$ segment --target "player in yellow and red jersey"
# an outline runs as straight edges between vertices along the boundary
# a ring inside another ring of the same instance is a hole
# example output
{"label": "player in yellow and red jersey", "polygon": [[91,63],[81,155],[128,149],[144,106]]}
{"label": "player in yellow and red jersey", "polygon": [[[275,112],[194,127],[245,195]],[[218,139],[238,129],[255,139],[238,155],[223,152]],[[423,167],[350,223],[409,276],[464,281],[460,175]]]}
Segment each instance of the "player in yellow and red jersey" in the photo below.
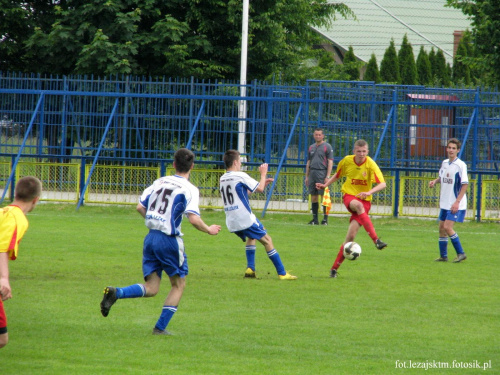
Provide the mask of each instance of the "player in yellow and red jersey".
{"label": "player in yellow and red jersey", "polygon": [[372,195],[384,189],[386,185],[384,178],[376,162],[368,156],[369,149],[368,144],[365,140],[360,139],[355,142],[354,146],[353,155],[349,155],[343,158],[339,163],[335,174],[323,184],[318,183],[317,188],[322,189],[341,178],[345,176],[345,181],[342,186],[343,200],[344,204],[351,215],[350,222],[345,241],[341,246],[339,252],[330,272],[330,277],[337,277],[337,271],[344,260],[343,249],[344,244],[354,240],[359,229],[362,226],[373,241],[377,249],[381,250],[388,245],[381,241],[378,236],[368,215],[371,207]]}
{"label": "player in yellow and red jersey", "polygon": [[14,201],[8,206],[0,209],[0,313],[0,349],[8,344],[7,318],[4,307],[2,302],[12,298],[12,291],[9,279],[9,270],[8,261],[17,259],[19,243],[27,230],[29,225],[26,214],[32,211],[38,202],[41,194],[42,188],[41,182],[38,178],[31,176],[25,176],[18,181],[15,187],[14,194]]}

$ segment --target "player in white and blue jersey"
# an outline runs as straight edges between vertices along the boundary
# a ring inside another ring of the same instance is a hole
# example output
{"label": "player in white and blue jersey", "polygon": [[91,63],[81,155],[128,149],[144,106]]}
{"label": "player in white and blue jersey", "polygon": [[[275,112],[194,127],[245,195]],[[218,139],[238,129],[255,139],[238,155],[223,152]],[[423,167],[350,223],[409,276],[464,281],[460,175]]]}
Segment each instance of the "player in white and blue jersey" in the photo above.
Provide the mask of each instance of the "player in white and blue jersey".
{"label": "player in white and blue jersey", "polygon": [[274,179],[266,177],[268,169],[268,164],[262,164],[259,168],[260,176],[260,181],[256,181],[246,173],[241,171],[241,162],[240,153],[235,150],[227,150],[223,158],[227,172],[220,179],[220,190],[224,206],[224,210],[226,215],[226,224],[230,232],[234,233],[246,242],[246,246],[247,268],[245,272],[245,277],[256,278],[255,267],[256,240],[263,244],[269,258],[273,263],[277,271],[280,280],[295,280],[297,277],[288,273],[285,269],[279,255],[274,246],[271,238],[261,223],[252,212],[249,201],[248,192],[263,192],[266,185],[270,183]]}
{"label": "player in white and blue jersey", "polygon": [[177,173],[173,176],[163,177],[157,180],[142,193],[136,210],[145,218],[145,224],[150,229],[144,240],[142,266],[145,283],[132,285],[122,288],[106,287],[101,304],[101,312],[104,317],[108,315],[111,307],[118,299],[156,296],[159,290],[163,270],[168,275],[172,287],[166,299],[160,316],[153,330],[154,335],[170,335],[166,328],[177,309],[185,287],[185,278],[188,273],[187,259],[182,238],[181,225],[183,216],[187,216],[190,223],[197,229],[210,235],[216,235],[222,228],[218,225],[207,226],[200,217],[199,200],[199,190],[188,181],[191,170],[194,164],[194,155],[189,149],[180,149],[175,153],[173,165]]}
{"label": "player in white and blue jersey", "polygon": [[435,261],[444,262],[448,261],[447,247],[449,237],[456,251],[457,257],[452,262],[459,263],[467,258],[462,246],[458,235],[453,228],[455,222],[463,222],[466,214],[467,203],[466,192],[469,183],[466,164],[457,157],[461,147],[461,143],[457,138],[452,138],[448,141],[446,150],[448,155],[448,159],[444,160],[439,171],[439,177],[429,182],[429,187],[433,188],[437,183],[441,184],[440,197],[439,232],[439,243],[440,257]]}

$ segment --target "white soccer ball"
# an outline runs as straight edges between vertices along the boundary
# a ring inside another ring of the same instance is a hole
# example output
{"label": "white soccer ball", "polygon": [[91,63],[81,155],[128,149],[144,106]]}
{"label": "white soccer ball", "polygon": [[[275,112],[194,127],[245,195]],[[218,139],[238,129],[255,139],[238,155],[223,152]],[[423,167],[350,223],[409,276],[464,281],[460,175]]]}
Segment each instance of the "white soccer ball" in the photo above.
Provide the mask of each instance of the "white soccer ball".
{"label": "white soccer ball", "polygon": [[348,242],[344,245],[343,250],[343,254],[346,259],[351,260],[355,260],[360,256],[362,251],[361,247],[358,243],[354,242]]}

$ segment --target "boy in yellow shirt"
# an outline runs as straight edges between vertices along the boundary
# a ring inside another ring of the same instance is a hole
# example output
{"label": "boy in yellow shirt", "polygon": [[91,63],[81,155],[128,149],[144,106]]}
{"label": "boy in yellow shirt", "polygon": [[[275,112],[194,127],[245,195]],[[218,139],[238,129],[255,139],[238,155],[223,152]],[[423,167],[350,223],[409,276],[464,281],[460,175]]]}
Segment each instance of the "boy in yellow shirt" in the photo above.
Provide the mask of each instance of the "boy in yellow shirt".
{"label": "boy in yellow shirt", "polygon": [[317,189],[323,189],[342,177],[346,177],[345,181],[342,186],[343,200],[345,206],[351,214],[350,223],[345,241],[342,245],[330,272],[330,277],[338,277],[337,271],[344,260],[343,249],[344,244],[348,242],[354,241],[356,235],[361,226],[365,229],[368,234],[373,241],[377,249],[381,250],[388,245],[381,241],[378,236],[368,215],[371,205],[372,195],[384,189],[386,185],[384,178],[376,162],[368,156],[368,143],[364,140],[360,139],[355,142],[354,146],[353,155],[346,156],[339,163],[335,174],[323,184],[317,184]]}
{"label": "boy in yellow shirt", "polygon": [[7,320],[2,301],[12,298],[12,293],[9,281],[9,272],[8,261],[17,259],[18,252],[19,241],[20,242],[28,228],[28,221],[25,215],[34,209],[40,197],[42,185],[37,177],[27,176],[20,179],[16,185],[15,190],[15,197],[13,203],[6,207],[0,209],[0,310],[0,348],[4,347],[8,343]]}

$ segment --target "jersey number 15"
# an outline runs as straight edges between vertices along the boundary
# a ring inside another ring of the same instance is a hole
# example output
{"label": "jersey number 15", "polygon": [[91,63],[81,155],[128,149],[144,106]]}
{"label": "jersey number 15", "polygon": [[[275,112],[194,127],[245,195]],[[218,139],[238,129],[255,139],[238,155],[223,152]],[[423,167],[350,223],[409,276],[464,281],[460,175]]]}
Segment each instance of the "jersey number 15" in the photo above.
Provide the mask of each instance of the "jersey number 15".
{"label": "jersey number 15", "polygon": [[[172,194],[173,190],[171,189],[161,189],[157,191],[156,190],[154,199],[149,208],[150,211],[155,211],[155,210],[160,214],[164,214],[166,211],[168,207],[169,203],[168,197]],[[158,203],[159,205],[157,209],[157,207]]]}

